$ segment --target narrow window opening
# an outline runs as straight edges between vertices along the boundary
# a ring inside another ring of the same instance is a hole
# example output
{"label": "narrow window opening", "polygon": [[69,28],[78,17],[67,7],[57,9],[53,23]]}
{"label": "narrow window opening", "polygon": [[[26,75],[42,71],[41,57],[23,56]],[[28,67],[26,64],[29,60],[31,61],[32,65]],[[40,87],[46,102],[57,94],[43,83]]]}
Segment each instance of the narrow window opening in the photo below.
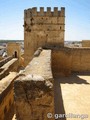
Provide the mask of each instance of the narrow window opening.
{"label": "narrow window opening", "polygon": [[14,56],[16,59],[17,57],[17,51],[15,51]]}

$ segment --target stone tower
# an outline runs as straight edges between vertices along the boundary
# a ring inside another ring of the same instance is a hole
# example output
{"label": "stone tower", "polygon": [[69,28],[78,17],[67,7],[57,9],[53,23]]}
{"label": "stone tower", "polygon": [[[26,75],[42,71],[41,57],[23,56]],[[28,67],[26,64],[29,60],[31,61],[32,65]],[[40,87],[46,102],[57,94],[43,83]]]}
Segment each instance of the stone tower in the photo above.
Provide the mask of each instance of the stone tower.
{"label": "stone tower", "polygon": [[37,11],[37,9],[35,6],[34,8],[25,10],[24,13],[24,44],[25,52],[24,50],[25,54],[25,64],[27,65],[30,61],[32,58],[33,52],[34,54],[35,50],[37,50],[38,47],[53,46],[63,46],[64,44],[64,39],[65,23],[65,8],[63,7],[62,6],[60,12],[57,7],[54,7],[54,9],[52,12],[50,7],[47,7],[47,12],[46,10],[45,12],[43,7],[40,7],[40,11]]}
{"label": "stone tower", "polygon": [[13,56],[19,59],[20,59],[21,55],[21,47],[19,43],[8,43],[7,46],[7,50],[8,56]]}

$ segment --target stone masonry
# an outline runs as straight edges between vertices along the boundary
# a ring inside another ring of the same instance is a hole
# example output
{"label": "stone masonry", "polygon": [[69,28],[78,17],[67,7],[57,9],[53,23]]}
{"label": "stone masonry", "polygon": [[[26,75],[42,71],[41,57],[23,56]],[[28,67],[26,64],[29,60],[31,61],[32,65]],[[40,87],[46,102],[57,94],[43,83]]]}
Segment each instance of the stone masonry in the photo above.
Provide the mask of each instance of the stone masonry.
{"label": "stone masonry", "polygon": [[[89,102],[87,101],[90,101],[87,93],[89,93],[89,83],[86,82],[85,78],[81,78],[77,75],[80,74],[86,74],[90,73],[90,48],[84,47],[79,48],[75,47],[74,48],[64,47],[64,38],[65,16],[65,8],[61,8],[61,11],[57,11],[59,10],[55,6],[54,11],[51,11],[51,8],[47,8],[47,11],[43,11],[45,10],[41,6],[40,11],[37,11],[37,8],[28,9],[24,11],[24,42],[25,64],[26,66],[24,70],[20,71],[19,77],[14,81],[14,93],[16,109],[16,116],[18,120],[48,120],[47,113],[52,113],[51,120],[55,120],[55,118],[54,113],[58,114],[63,113],[61,114],[69,113],[67,112],[73,113],[77,111],[81,113],[81,114],[84,113],[84,106],[82,111],[82,102],[85,100],[87,106],[89,106]],[[87,94],[87,97],[82,97],[82,93],[84,93],[83,96]],[[75,77],[69,75],[74,74],[72,73],[75,73]],[[86,110],[88,111],[90,109],[85,108],[85,112]],[[79,107],[76,107],[80,105],[80,109],[76,109]],[[82,89],[84,92],[81,93]],[[66,118],[62,119],[66,120]],[[74,85],[74,90],[73,88]]]}
{"label": "stone masonry", "polygon": [[[38,57],[34,57],[32,61],[30,63],[25,69],[22,74],[22,76],[21,76],[14,81],[15,100],[16,106],[16,116],[18,120],[47,120],[47,113],[51,113],[54,114],[54,93],[53,82],[54,82],[51,69],[51,50],[43,50],[39,56]],[[53,117],[52,120],[54,120]]]}
{"label": "stone masonry", "polygon": [[65,23],[65,8],[63,7],[61,7],[61,11],[56,7],[54,7],[54,12],[53,10],[52,12],[50,7],[47,8],[47,12],[46,10],[45,12],[43,7],[40,7],[40,11],[37,11],[37,9],[35,6],[34,8],[25,10],[24,13],[24,42],[25,52],[24,50],[25,54],[25,64],[27,65],[30,61],[32,58],[33,53],[37,50],[38,47],[49,46],[64,46],[64,39]]}

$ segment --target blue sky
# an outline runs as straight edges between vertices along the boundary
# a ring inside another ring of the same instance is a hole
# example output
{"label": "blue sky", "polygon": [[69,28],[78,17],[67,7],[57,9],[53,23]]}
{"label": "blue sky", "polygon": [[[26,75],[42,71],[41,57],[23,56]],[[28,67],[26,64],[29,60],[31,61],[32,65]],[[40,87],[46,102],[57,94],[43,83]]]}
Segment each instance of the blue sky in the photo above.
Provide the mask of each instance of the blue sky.
{"label": "blue sky", "polygon": [[46,7],[51,7],[53,10],[53,7],[58,7],[60,9],[61,7],[65,7],[66,13],[65,24],[65,40],[78,40],[89,39],[90,41],[90,0],[41,0],[43,1],[39,0],[0,0],[0,39],[12,39],[10,40],[24,39],[23,25],[24,21],[24,9],[26,9],[34,7],[45,7],[46,10]]}

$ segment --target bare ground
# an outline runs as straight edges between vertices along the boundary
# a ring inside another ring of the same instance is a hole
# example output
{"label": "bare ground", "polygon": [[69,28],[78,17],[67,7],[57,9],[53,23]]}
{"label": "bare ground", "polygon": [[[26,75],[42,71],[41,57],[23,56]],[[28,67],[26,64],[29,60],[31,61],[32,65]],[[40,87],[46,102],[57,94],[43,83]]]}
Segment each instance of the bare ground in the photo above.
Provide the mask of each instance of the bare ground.
{"label": "bare ground", "polygon": [[[55,106],[55,113],[60,114],[73,114],[77,115],[78,114],[80,118],[66,118],[68,119],[64,118],[63,120],[81,120],[81,116],[82,114],[82,118],[83,117],[82,113],[83,114],[89,115],[87,116],[90,117],[90,74],[85,74],[81,73],[83,74],[74,74],[69,77],[63,77],[55,78]],[[90,118],[86,118],[85,120],[90,120]],[[60,120],[62,120],[61,118]]]}

